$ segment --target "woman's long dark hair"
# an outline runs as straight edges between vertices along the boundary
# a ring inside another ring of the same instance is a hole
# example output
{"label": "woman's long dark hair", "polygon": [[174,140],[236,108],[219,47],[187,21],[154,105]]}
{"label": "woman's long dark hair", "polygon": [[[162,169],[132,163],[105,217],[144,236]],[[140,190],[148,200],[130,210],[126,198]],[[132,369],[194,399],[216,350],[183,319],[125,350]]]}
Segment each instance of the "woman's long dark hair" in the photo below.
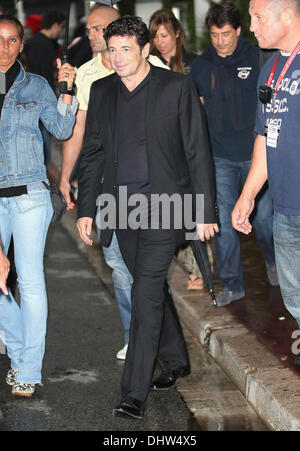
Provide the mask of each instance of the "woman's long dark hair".
{"label": "woman's long dark hair", "polygon": [[182,60],[182,51],[184,39],[184,33],[182,28],[179,22],[176,18],[172,11],[164,8],[157,11],[151,16],[150,20],[149,27],[151,42],[151,53],[156,56],[161,57],[160,53],[154,45],[153,41],[160,25],[164,25],[168,32],[175,35],[178,33],[178,37],[176,39],[176,53],[172,61],[172,70],[181,73],[185,73],[185,69],[184,64]]}

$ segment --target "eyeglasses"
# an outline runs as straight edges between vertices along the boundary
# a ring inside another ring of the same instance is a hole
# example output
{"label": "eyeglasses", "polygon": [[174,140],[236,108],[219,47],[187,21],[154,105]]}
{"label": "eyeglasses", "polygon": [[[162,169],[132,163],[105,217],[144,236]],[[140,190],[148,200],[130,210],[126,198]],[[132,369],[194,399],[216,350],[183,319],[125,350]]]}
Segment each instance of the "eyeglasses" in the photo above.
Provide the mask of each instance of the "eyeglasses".
{"label": "eyeglasses", "polygon": [[90,28],[86,28],[85,31],[85,33],[88,37],[89,35],[92,31],[99,33],[98,32],[102,31],[103,34],[105,31],[105,27],[104,27],[100,25],[95,25]]}

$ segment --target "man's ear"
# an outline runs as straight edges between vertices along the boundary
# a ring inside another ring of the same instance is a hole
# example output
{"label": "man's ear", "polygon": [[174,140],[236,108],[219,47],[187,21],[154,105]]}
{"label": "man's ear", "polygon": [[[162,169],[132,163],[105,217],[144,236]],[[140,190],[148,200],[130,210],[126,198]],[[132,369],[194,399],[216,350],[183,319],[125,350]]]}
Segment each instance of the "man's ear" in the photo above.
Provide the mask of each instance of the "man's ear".
{"label": "man's ear", "polygon": [[241,26],[239,26],[236,31],[237,31],[238,38],[240,36],[241,32],[242,31]]}
{"label": "man's ear", "polygon": [[150,51],[150,43],[146,43],[142,50],[142,52],[141,52],[143,57],[146,59],[149,55]]}
{"label": "man's ear", "polygon": [[295,11],[291,8],[286,8],[281,14],[281,18],[285,25],[289,26],[293,23],[295,15]]}

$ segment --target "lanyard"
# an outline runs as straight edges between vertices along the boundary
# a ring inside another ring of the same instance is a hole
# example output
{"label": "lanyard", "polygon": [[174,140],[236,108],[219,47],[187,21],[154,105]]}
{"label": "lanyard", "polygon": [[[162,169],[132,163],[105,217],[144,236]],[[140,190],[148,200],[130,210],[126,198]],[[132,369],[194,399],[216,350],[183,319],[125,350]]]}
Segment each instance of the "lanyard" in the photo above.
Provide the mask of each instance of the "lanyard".
{"label": "lanyard", "polygon": [[[274,101],[276,98],[278,89],[287,72],[298,53],[299,53],[300,49],[300,40],[297,45],[285,64],[275,86],[275,97]],[[272,69],[267,82],[267,86],[269,86],[270,87],[274,77],[275,72],[279,58],[279,53]]]}

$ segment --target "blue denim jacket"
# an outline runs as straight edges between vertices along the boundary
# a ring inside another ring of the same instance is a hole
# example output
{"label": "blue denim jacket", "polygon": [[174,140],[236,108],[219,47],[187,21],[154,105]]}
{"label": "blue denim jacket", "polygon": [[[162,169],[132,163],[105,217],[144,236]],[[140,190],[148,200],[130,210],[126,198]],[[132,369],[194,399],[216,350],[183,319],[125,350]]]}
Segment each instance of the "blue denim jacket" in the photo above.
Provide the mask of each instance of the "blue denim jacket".
{"label": "blue denim jacket", "polygon": [[71,134],[75,120],[75,116],[78,104],[77,100],[73,96],[73,105],[65,105],[61,98],[57,101],[56,96],[46,80],[38,75],[26,72],[20,63],[20,71],[6,97],[3,104],[0,123],[0,188],[23,185],[33,182],[47,179],[46,169],[44,164],[43,145],[42,137],[39,127],[39,119],[51,133],[59,139],[67,139]]}

